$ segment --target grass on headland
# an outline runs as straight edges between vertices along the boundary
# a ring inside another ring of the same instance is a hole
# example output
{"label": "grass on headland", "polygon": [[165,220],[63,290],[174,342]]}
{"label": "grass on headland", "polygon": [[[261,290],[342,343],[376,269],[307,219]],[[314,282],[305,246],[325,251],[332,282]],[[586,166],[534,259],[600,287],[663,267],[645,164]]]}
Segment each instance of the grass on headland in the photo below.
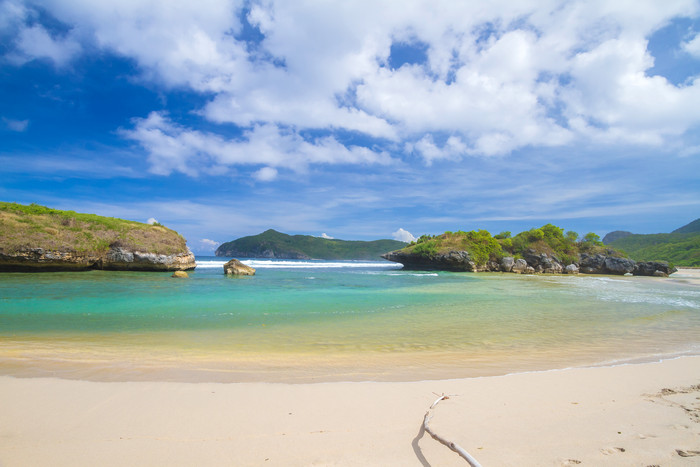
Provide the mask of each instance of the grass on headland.
{"label": "grass on headland", "polygon": [[169,255],[187,251],[185,239],[176,232],[158,224],[152,225],[126,220],[89,214],[58,210],[34,204],[24,205],[14,203],[0,202],[0,252],[12,254],[25,249],[34,248],[58,251],[71,251],[81,254],[104,254],[112,247],[122,247],[129,250]]}

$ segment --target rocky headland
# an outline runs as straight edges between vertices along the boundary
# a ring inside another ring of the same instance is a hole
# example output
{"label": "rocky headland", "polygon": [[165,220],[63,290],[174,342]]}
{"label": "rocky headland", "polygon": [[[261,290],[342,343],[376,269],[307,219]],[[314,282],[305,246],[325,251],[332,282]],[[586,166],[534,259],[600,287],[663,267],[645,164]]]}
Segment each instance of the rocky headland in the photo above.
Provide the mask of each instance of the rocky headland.
{"label": "rocky headland", "polygon": [[94,269],[144,271],[181,271],[194,269],[196,265],[193,253],[187,248],[185,239],[176,232],[161,225],[153,225],[87,214],[56,210],[36,205],[25,206],[13,203],[0,203],[0,271],[10,272],[67,271],[77,271]]}
{"label": "rocky headland", "polygon": [[577,261],[566,265],[556,256],[545,253],[537,254],[534,250],[520,258],[516,259],[510,255],[497,260],[491,260],[482,265],[475,263],[468,251],[451,251],[427,256],[408,252],[396,251],[385,254],[381,257],[390,261],[403,264],[405,269],[420,270],[437,270],[461,272],[507,272],[525,274],[535,274],[539,273],[552,274],[598,274],[619,275],[630,274],[635,275],[665,277],[678,270],[664,262],[651,261],[647,262],[636,262],[630,259],[600,254],[590,255],[582,253]]}
{"label": "rocky headland", "polygon": [[667,276],[677,270],[664,261],[648,261],[638,262],[629,258],[621,251],[605,246],[595,234],[589,233],[582,238],[575,232],[567,232],[551,224],[510,236],[510,232],[503,232],[495,236],[484,230],[465,232],[448,232],[435,236],[426,235],[402,249],[386,253],[381,257],[390,261],[403,264],[405,269],[483,272],[506,272],[526,274],[598,274],[656,276]]}

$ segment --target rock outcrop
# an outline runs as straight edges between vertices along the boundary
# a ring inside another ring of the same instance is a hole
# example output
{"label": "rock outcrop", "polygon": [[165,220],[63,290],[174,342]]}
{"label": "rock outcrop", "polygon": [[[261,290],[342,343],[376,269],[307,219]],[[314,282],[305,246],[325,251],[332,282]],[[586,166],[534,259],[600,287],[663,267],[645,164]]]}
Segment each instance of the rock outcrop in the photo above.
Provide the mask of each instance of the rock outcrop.
{"label": "rock outcrop", "polygon": [[118,247],[110,249],[105,255],[91,254],[83,254],[72,251],[47,250],[40,248],[24,249],[11,254],[0,251],[0,271],[15,271],[24,272],[47,271],[78,271],[95,269],[108,270],[157,271],[182,271],[194,269],[196,265],[194,254],[190,251],[169,255],[132,251]]}
{"label": "rock outcrop", "polygon": [[677,271],[677,268],[673,267],[674,268],[669,267],[668,263],[662,262],[652,261],[647,262],[642,262],[636,263],[633,273],[634,275],[666,277],[672,273]]}
{"label": "rock outcrop", "polygon": [[479,268],[467,251],[450,251],[444,254],[428,255],[428,256],[403,252],[399,251],[390,252],[382,255],[383,258],[393,262],[401,263],[408,269],[433,270],[458,271],[467,271],[474,272],[486,270],[487,265]]}
{"label": "rock outcrop", "polygon": [[185,238],[176,232],[158,223],[150,224],[98,215],[58,210],[34,204],[28,205],[0,202],[0,271],[26,271],[30,272],[49,271],[75,271],[95,269],[147,271],[170,271],[194,269],[196,265],[194,255],[187,247]]}
{"label": "rock outcrop", "polygon": [[250,276],[255,275],[256,270],[253,268],[244,264],[236,259],[232,259],[224,265],[224,273],[227,275],[246,276]]}
{"label": "rock outcrop", "polygon": [[425,255],[395,251],[381,256],[387,260],[400,263],[407,269],[483,272],[509,272],[523,274],[533,274],[537,273],[552,274],[594,274],[623,275],[628,274],[648,276],[667,276],[677,270],[662,262],[647,262],[637,263],[631,259],[599,254],[593,255],[581,254],[577,262],[565,265],[555,256],[544,253],[538,253],[533,250],[527,250],[523,258],[503,257],[499,262],[489,261],[484,265],[477,265],[466,251],[452,251],[442,254]]}

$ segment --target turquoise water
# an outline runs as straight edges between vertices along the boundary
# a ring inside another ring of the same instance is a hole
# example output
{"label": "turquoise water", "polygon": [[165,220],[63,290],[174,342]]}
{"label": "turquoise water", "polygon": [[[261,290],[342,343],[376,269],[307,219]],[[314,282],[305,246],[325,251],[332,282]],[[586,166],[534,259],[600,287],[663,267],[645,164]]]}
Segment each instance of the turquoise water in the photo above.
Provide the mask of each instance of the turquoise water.
{"label": "turquoise water", "polygon": [[89,271],[80,273],[0,274],[0,373],[22,376],[52,375],[71,378],[129,380],[296,381],[321,380],[392,380],[460,377],[598,364],[700,353],[700,287],[671,279],[594,276],[538,276],[404,271],[389,263],[280,261],[246,260],[258,270],[255,277],[236,278],[223,276],[224,258],[198,257],[198,268],[186,279],[174,279],[167,273]]}

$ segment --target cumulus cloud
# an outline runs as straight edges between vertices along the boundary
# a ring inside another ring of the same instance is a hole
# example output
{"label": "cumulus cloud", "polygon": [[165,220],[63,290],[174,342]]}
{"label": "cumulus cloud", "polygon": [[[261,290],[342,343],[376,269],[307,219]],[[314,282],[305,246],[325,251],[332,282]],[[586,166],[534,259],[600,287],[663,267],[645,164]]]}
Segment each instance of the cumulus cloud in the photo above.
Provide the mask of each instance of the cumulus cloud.
{"label": "cumulus cloud", "polygon": [[697,58],[700,58],[700,34],[696,34],[692,39],[688,41],[683,43],[682,46],[683,50],[689,54]]}
{"label": "cumulus cloud", "polygon": [[253,173],[253,177],[259,181],[263,181],[264,182],[268,181],[272,181],[276,179],[278,175],[278,171],[274,168],[270,167],[264,167]]}
{"label": "cumulus cloud", "polygon": [[147,220],[147,224],[154,225],[160,223],[154,218],[152,217]]}
{"label": "cumulus cloud", "polygon": [[220,243],[216,241],[204,238],[200,240],[200,243],[203,248],[212,250],[218,247]]}
{"label": "cumulus cloud", "polygon": [[9,130],[17,132],[22,132],[26,131],[29,125],[29,120],[18,120],[10,119],[3,117],[2,120],[5,125]]}
{"label": "cumulus cloud", "polygon": [[47,59],[53,62],[56,66],[63,67],[81,52],[81,47],[78,41],[69,35],[65,37],[54,37],[43,27],[39,25],[35,25],[30,27],[22,28],[17,37],[15,46],[17,48],[11,53],[7,57],[10,62],[19,65],[37,59]]}
{"label": "cumulus cloud", "polygon": [[166,175],[175,171],[193,175],[223,167],[239,165],[265,165],[253,175],[258,180],[269,181],[276,177],[278,168],[286,168],[294,170],[303,170],[310,164],[389,164],[392,160],[386,151],[379,152],[360,146],[345,146],[331,136],[318,138],[308,141],[297,132],[280,128],[274,125],[258,125],[245,132],[241,139],[227,139],[218,134],[189,129],[172,122],[165,113],[152,112],[146,119],[135,119],[135,128],[121,131],[124,136],[137,142],[147,150],[152,173]]}
{"label": "cumulus cloud", "polygon": [[[245,133],[241,139],[181,126],[162,113],[152,113],[121,134],[139,143],[146,151],[153,173],[225,173],[230,166],[254,166],[253,177],[260,181],[274,180],[280,169],[303,170],[310,164],[374,164],[391,162],[383,148],[402,148],[423,158],[426,164],[470,156],[504,155],[527,147],[559,147],[587,141],[664,145],[700,124],[700,78],[678,85],[649,72],[655,62],[648,49],[648,37],[674,19],[698,17],[700,5],[694,0],[620,2],[539,0],[476,2],[383,2],[380,6],[369,0],[346,2],[311,2],[222,0],[137,2],[76,0],[46,0],[41,7],[69,28],[66,34],[58,35],[32,19],[32,4],[9,0],[2,4],[17,31],[6,58],[18,64],[44,57],[62,66],[89,50],[107,51],[134,61],[141,80],[171,89],[186,89],[207,97],[195,114],[211,122],[234,124]],[[392,45],[416,43],[424,47],[425,60],[393,68],[391,64]],[[700,55],[700,35],[678,45],[694,56]],[[370,141],[354,146],[341,137],[349,132]],[[252,28],[260,33],[251,39],[241,33]]]}
{"label": "cumulus cloud", "polygon": [[407,231],[402,228],[399,228],[398,230],[392,233],[392,238],[399,241],[406,242],[408,243],[416,240],[416,239],[411,233]]}
{"label": "cumulus cloud", "polygon": [[334,237],[332,237],[326,234],[327,233],[322,233],[320,237],[326,239],[334,239]]}

